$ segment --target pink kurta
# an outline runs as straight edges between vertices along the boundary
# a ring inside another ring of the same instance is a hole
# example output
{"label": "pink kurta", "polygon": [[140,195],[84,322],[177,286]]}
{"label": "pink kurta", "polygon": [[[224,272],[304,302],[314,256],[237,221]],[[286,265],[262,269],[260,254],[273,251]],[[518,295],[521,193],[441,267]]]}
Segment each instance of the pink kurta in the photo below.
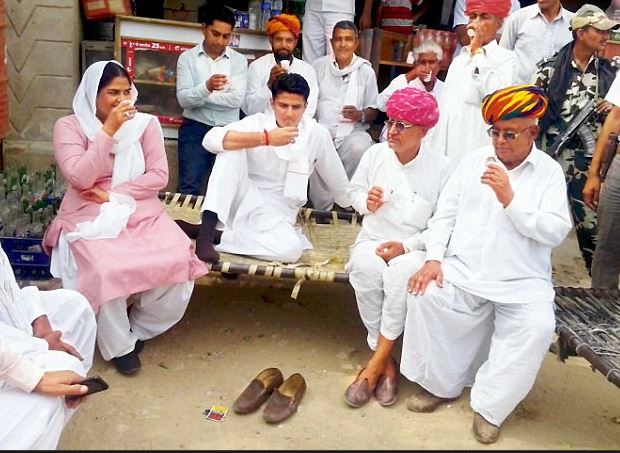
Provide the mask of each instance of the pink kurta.
{"label": "pink kurta", "polygon": [[[206,265],[195,256],[191,241],[165,212],[157,193],[166,186],[168,179],[168,168],[162,134],[159,125],[152,120],[144,131],[141,140],[145,161],[145,173],[133,180],[118,185],[111,191],[132,197],[137,203],[137,209],[130,217],[126,227],[116,239],[78,240],[69,244],[78,269],[78,289],[90,302],[96,312],[100,305],[110,300],[157,287],[192,280],[208,273]],[[67,188],[58,214],[46,232],[43,243],[48,254],[57,244],[60,234],[73,231],[78,223],[92,220],[99,214],[100,204],[87,200],[80,195],[80,191],[96,185],[105,190],[110,190],[114,159],[111,153],[114,140],[103,131],[99,131],[93,143],[89,141],[81,129],[75,114],[59,119],[55,124],[53,139],[55,159],[67,182]]]}

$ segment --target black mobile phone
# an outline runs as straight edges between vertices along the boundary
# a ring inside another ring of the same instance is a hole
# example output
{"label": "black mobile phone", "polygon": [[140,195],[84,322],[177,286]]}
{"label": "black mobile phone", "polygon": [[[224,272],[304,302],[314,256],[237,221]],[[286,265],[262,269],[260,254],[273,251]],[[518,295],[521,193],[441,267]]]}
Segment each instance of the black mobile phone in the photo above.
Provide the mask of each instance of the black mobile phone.
{"label": "black mobile phone", "polygon": [[87,386],[88,390],[83,396],[103,391],[109,388],[109,385],[100,376],[96,375],[88,378],[78,383]]}

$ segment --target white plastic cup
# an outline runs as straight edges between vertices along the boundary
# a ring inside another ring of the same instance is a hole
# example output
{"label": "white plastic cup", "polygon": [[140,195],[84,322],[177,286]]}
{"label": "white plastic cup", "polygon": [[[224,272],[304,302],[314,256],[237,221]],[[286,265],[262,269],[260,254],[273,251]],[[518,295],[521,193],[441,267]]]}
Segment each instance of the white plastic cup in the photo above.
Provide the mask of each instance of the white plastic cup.
{"label": "white plastic cup", "polygon": [[432,77],[432,72],[433,71],[429,72],[429,74],[424,76],[423,78],[423,82],[427,82],[427,83],[431,81]]}
{"label": "white plastic cup", "polygon": [[288,72],[288,71],[290,67],[290,61],[288,60],[282,60],[281,62],[280,60],[280,65],[284,70]]}

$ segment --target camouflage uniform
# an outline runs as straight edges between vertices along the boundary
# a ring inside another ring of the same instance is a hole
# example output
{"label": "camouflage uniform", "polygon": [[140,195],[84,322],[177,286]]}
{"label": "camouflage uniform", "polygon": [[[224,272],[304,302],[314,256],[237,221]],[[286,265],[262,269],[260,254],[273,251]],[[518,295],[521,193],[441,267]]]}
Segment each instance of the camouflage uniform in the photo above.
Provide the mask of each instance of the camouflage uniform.
{"label": "camouflage uniform", "polygon": [[[598,230],[596,212],[584,205],[582,191],[585,184],[593,148],[588,156],[580,138],[575,134],[562,150],[558,160],[564,171],[566,178],[568,196],[579,245],[588,273],[590,270],[595,249]],[[575,62],[571,60],[571,80],[563,103],[560,110],[561,119],[567,123],[571,121],[577,112],[581,110],[590,99],[594,99],[595,104],[606,95],[599,92],[598,68],[600,59],[593,56],[583,74]],[[542,61],[539,65],[539,69],[534,75],[532,83],[546,90],[549,82],[554,72],[554,57]],[[545,151],[550,146],[561,131],[557,124],[553,124],[545,131],[541,131],[540,148]],[[596,140],[600,132],[605,119],[603,115],[594,114],[586,124]]]}

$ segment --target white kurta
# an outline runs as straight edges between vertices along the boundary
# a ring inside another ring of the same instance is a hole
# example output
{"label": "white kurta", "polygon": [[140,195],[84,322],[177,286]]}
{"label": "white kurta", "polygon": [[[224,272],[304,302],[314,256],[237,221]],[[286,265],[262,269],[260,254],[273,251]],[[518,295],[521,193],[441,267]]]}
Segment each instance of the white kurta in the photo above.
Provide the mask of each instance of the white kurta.
{"label": "white kurta", "polygon": [[[342,108],[346,105],[354,105],[359,111],[370,107],[375,108],[378,93],[376,76],[369,62],[355,55],[349,66],[339,70],[332,56],[326,56],[316,61],[313,65],[316,71],[319,84],[319,97],[317,111],[317,121],[329,130],[348,177],[351,178],[355,172],[362,156],[374,142],[366,130],[368,125],[360,123],[354,123],[341,117]],[[331,209],[334,201],[325,182],[321,180],[320,175],[312,174],[310,183],[309,195],[314,207],[320,210],[326,210]]]}
{"label": "white kurta", "polygon": [[[55,449],[63,429],[74,411],[65,406],[63,398],[46,396],[31,392],[46,371],[71,370],[84,376],[91,367],[93,357],[96,327],[94,314],[87,300],[77,292],[66,290],[40,292],[34,286],[19,290],[6,255],[0,246],[0,427],[0,449]],[[73,345],[83,357],[83,362],[64,352],[48,350],[47,341],[32,336],[32,321],[45,313],[48,317],[53,328],[63,332],[63,341]]]}
{"label": "white kurta", "polygon": [[429,147],[448,156],[452,161],[457,162],[466,153],[481,146],[491,143],[486,131],[489,127],[482,118],[481,107],[483,98],[490,93],[513,84],[517,73],[517,59],[513,52],[498,46],[495,40],[483,47],[484,52],[472,56],[467,45],[459,56],[454,59],[449,68],[443,88],[439,105],[440,117],[429,140]]}
{"label": "white kurta", "polygon": [[[264,112],[271,109],[271,104],[272,94],[267,84],[271,70],[276,63],[273,53],[269,53],[259,58],[250,64],[248,71],[248,77],[246,95],[241,108],[246,115]],[[304,61],[294,57],[289,69],[287,73],[293,73],[301,75],[308,83],[310,90],[307,107],[305,113],[310,117],[314,117],[316,110],[319,90],[314,69],[309,64]]]}
{"label": "white kurta", "polygon": [[[409,277],[423,261],[423,255],[412,257],[413,253],[408,253],[392,260],[388,264],[374,252],[381,243],[388,241],[402,242],[409,250],[419,250],[424,248],[421,234],[433,212],[441,190],[448,176],[449,161],[446,157],[422,147],[415,159],[404,165],[399,162],[393,150],[385,143],[374,145],[365,153],[351,182],[354,193],[353,206],[364,218],[363,226],[352,248],[350,259],[346,267],[355,292],[360,315],[368,331],[368,345],[375,350],[379,332],[389,339],[395,339],[402,333],[405,319],[407,294],[406,285]],[[367,193],[374,185],[384,189],[386,203],[373,213],[367,210]]]}
{"label": "white kurta", "polygon": [[431,283],[423,296],[409,296],[401,363],[401,371],[409,379],[415,381],[437,396],[448,398],[458,397],[465,386],[472,386],[471,407],[490,422],[499,426],[531,388],[551,340],[555,323],[553,311],[554,292],[551,279],[551,249],[561,244],[571,228],[563,173],[558,163],[534,146],[524,163],[508,172],[514,197],[508,207],[503,208],[490,187],[480,182],[488,158],[495,155],[493,147],[488,146],[473,151],[464,157],[444,188],[424,236],[427,251],[426,260],[442,261],[444,288]]}
{"label": "white kurta", "polygon": [[[304,250],[312,246],[295,225],[298,210],[307,202],[307,178],[315,169],[328,186],[335,199],[343,206],[351,206],[351,197],[346,174],[327,130],[308,117],[305,121],[310,129],[301,132],[307,139],[303,147],[307,155],[307,174],[298,178],[291,178],[290,163],[278,156],[279,149],[272,146],[264,146],[243,150],[226,151],[223,147],[223,140],[228,130],[243,132],[270,130],[275,127],[275,119],[272,114],[259,113],[223,127],[214,128],[205,135],[203,146],[217,155],[202,209],[217,213],[223,232],[220,244],[215,249],[219,251],[247,255],[262,259],[289,262],[295,262]],[[289,189],[296,191],[297,197],[285,196]],[[291,186],[287,187],[287,180]]]}
{"label": "white kurta", "polygon": [[[426,91],[426,88],[419,78],[415,78],[408,83],[405,74],[401,74],[392,80],[388,86],[377,96],[377,108],[385,113],[387,107],[387,103],[391,95],[396,91],[407,87],[411,87]],[[441,97],[441,93],[444,82],[438,79],[437,79],[432,90],[429,93],[435,98],[438,103]],[[387,129],[384,125],[381,132],[380,141],[383,142],[387,141]],[[430,136],[432,129],[425,135],[425,139]]]}

